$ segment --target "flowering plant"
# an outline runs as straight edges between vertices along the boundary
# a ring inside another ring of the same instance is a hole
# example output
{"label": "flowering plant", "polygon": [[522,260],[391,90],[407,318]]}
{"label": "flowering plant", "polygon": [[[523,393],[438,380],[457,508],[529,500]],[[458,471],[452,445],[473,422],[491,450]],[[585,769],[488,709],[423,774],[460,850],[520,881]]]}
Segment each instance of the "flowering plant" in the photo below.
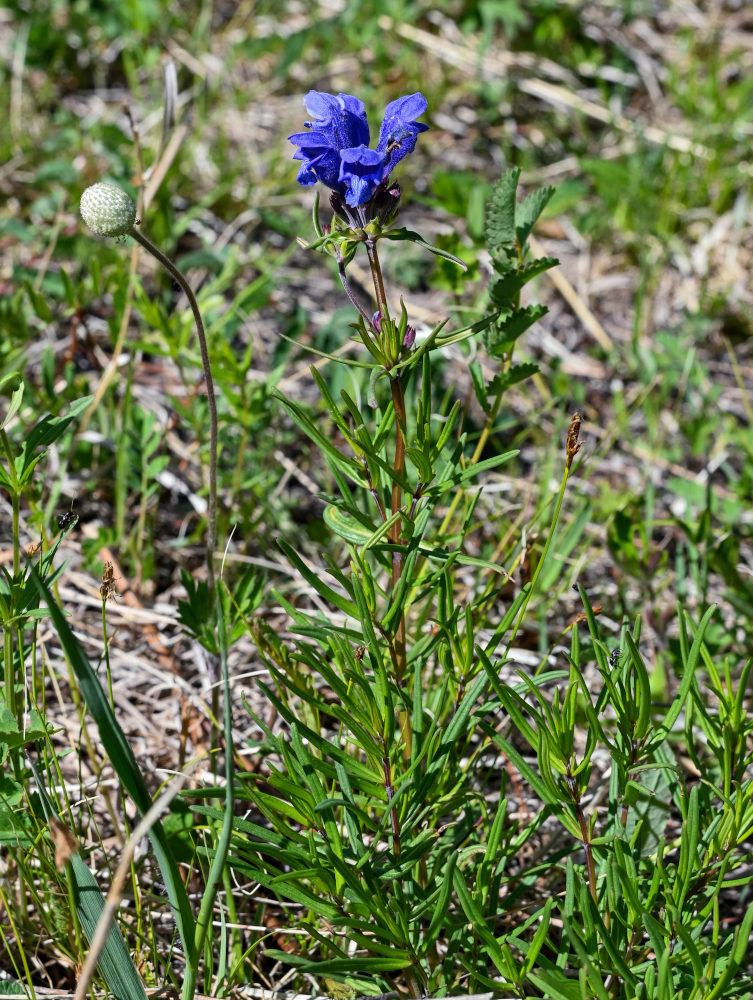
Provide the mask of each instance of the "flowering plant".
{"label": "flowering plant", "polygon": [[[325,499],[324,522],[347,548],[346,569],[331,559],[327,579],[312,570],[293,548],[280,541],[285,556],[328,607],[329,614],[286,605],[299,639],[292,649],[257,617],[250,626],[274,683],[263,689],[286,725],[278,735],[255,716],[272,759],[267,773],[241,775],[239,793],[270,819],[273,829],[237,830],[231,864],[277,894],[308,906],[329,972],[365,992],[404,987],[414,998],[456,983],[461,969],[441,960],[438,939],[448,918],[462,938],[469,915],[464,875],[455,867],[460,844],[472,828],[484,699],[493,684],[495,649],[513,640],[532,590],[524,590],[490,640],[479,635],[484,604],[508,576],[500,566],[474,556],[465,543],[479,494],[466,491],[480,473],[498,467],[515,453],[499,449],[481,457],[492,440],[504,391],[533,372],[536,366],[511,364],[515,341],[545,310],[520,304],[520,288],[556,260],[525,261],[527,236],[552,191],[548,188],[517,206],[518,170],[509,171],[497,186],[488,210],[487,233],[493,272],[485,314],[472,325],[446,332],[444,318],[429,329],[418,330],[403,299],[391,295],[383,276],[378,245],[381,240],[408,240],[464,267],[461,261],[411,231],[393,226],[401,193],[393,172],[428,126],[418,121],[428,104],[419,92],[388,103],[375,150],[369,147],[370,135],[363,103],[352,95],[309,92],[305,103],[313,119],[292,136],[301,185],[323,184],[331,190],[332,224],[323,228],[314,209],[315,240],[302,246],[335,256],[344,291],[358,313],[352,329],[371,357],[350,361],[355,381],[366,368],[369,383],[335,399],[323,374],[311,368],[333,426],[330,432],[296,400],[279,397],[292,419],[310,437],[331,469],[333,489]],[[450,404],[431,367],[434,353],[479,334],[503,370],[487,382],[478,364],[471,364],[472,383],[486,419],[480,437],[469,447],[459,400]],[[352,287],[346,270],[358,251],[366,252],[374,290],[370,302]],[[471,597],[458,577],[470,568],[480,577]],[[318,971],[316,958],[298,955],[294,963],[309,971]],[[334,730],[319,720],[336,718]],[[353,941],[359,954],[345,953]]]}

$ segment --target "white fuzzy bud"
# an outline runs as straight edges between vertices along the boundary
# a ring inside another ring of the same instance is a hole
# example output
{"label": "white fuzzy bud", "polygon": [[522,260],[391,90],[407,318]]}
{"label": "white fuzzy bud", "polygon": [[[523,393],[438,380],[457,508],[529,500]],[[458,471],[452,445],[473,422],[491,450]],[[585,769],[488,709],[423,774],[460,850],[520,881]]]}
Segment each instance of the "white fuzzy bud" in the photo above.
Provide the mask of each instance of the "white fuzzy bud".
{"label": "white fuzzy bud", "polygon": [[128,234],[132,229],[136,220],[136,205],[122,189],[107,183],[98,183],[85,190],[81,198],[80,209],[82,218],[88,227],[96,234],[108,237],[119,237]]}

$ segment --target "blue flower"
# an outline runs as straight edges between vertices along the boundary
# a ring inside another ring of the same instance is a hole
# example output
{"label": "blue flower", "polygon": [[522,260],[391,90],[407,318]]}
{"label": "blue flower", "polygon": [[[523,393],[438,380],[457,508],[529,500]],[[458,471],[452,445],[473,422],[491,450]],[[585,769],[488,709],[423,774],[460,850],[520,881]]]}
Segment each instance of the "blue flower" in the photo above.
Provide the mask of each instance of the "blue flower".
{"label": "blue flower", "polygon": [[420,92],[400,98],[387,105],[376,151],[369,148],[370,134],[363,102],[347,94],[334,95],[311,90],[303,102],[314,120],[303,122],[307,131],[294,134],[288,137],[297,148],[293,158],[302,161],[297,180],[304,185],[313,185],[319,180],[339,195],[352,207],[362,206],[371,201],[380,185],[387,182],[391,172],[400,160],[414,149],[418,135],[429,127],[414,120],[426,111],[427,100]]}

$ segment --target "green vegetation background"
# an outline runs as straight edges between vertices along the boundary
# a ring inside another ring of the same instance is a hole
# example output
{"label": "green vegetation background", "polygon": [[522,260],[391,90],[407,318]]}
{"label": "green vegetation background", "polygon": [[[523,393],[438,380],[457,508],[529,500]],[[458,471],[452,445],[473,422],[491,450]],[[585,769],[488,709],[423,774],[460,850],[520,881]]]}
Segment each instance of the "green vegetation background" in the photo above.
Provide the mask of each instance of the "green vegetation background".
{"label": "green vegetation background", "polygon": [[[386,260],[390,278],[405,292],[411,318],[431,326],[447,310],[458,324],[476,314],[486,265],[481,247],[483,205],[504,166],[521,166],[523,184],[558,187],[537,236],[544,252],[560,257],[562,279],[542,278],[536,293],[551,311],[521,345],[520,359],[537,361],[543,374],[511,395],[494,443],[501,450],[520,449],[519,459],[480,509],[479,551],[512,551],[526,528],[536,558],[536,518],[560,471],[564,438],[572,411],[583,413],[583,457],[534,617],[521,644],[545,651],[581,608],[573,585],[580,582],[610,622],[641,613],[652,658],[652,688],[661,702],[677,641],[676,604],[681,599],[698,618],[709,602],[721,605],[706,635],[713,654],[741,665],[753,643],[751,369],[750,213],[751,25],[734,3],[702,9],[647,3],[398,2],[262,3],[38,2],[0,7],[0,377],[21,370],[27,386],[15,433],[88,394],[98,394],[81,427],[41,464],[26,496],[24,545],[56,535],[59,517],[73,509],[79,516],[78,534],[70,536],[76,566],[98,587],[104,551],[114,552],[125,584],[146,605],[169,602],[178,590],[179,570],[200,567],[203,530],[199,452],[208,434],[190,318],[165,279],[126,247],[95,244],[77,219],[80,192],[102,178],[148,194],[142,226],[196,281],[211,335],[224,416],[221,538],[234,529],[231,559],[278,561],[277,539],[288,540],[316,561],[328,544],[314,492],[324,470],[269,395],[276,385],[313,403],[306,348],[336,352],[348,339],[350,317],[332,269],[294,245],[295,235],[310,236],[311,190],[298,188],[287,135],[300,128],[308,89],[353,93],[365,100],[374,131],[385,102],[419,89],[428,97],[430,129],[401,170],[404,223],[465,259],[478,284],[462,285],[452,268],[395,248]],[[442,385],[473,396],[460,350],[443,363]],[[10,549],[10,516],[4,516],[0,545]],[[108,368],[116,344],[123,351],[118,369]]]}

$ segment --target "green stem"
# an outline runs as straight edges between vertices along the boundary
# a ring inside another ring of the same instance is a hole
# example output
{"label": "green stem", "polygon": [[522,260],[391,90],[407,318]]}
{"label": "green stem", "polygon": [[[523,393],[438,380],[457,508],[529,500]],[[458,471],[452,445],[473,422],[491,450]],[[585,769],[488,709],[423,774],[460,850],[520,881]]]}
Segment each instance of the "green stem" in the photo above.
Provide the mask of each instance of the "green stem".
{"label": "green stem", "polygon": [[[390,382],[395,419],[395,449],[393,467],[395,474],[391,494],[391,512],[393,516],[401,510],[403,502],[402,489],[397,480],[404,475],[406,445],[404,435],[406,420],[405,398],[400,370],[395,375],[390,374]],[[371,270],[377,307],[379,311],[383,353],[388,358],[397,360],[399,353],[399,345],[395,344],[396,331],[390,317],[380,262],[375,241],[369,238],[364,241]],[[401,534],[401,523],[398,518],[390,530],[389,539],[393,546],[391,573],[391,592],[395,593],[401,580],[404,563],[404,555]],[[396,682],[401,685],[407,669],[406,648],[406,629],[405,614],[401,613],[394,641]]]}
{"label": "green stem", "polygon": [[590,894],[596,904],[597,900],[596,873],[590,834],[587,820],[583,811],[580,800],[580,795],[577,789],[576,780],[571,774],[568,765],[568,771],[566,778],[580,830],[585,854]]}
{"label": "green stem", "polygon": [[367,252],[375,290],[375,297],[381,320],[383,324],[391,325],[390,315],[385,292],[383,278],[375,241],[369,237],[364,243]]}
{"label": "green stem", "polygon": [[20,575],[20,494],[15,490],[12,495],[12,524],[13,546],[13,559],[14,577],[17,582]]}
{"label": "green stem", "polygon": [[[491,433],[502,402],[501,392],[496,398],[487,417],[472,455],[468,463],[468,468],[478,463]],[[438,537],[443,538],[447,535],[454,514],[462,498],[467,494],[462,490],[457,490],[447,512],[444,517],[438,532]]]}
{"label": "green stem", "polygon": [[222,680],[223,684],[225,756],[225,790],[223,820],[215,854],[209,872],[196,924],[193,961],[187,967],[181,1000],[190,1000],[194,998],[199,964],[203,956],[208,933],[211,926],[214,906],[228,855],[232,835],[235,797],[234,792],[234,771],[232,721],[229,675],[227,656],[227,638],[224,625],[225,621],[224,601],[218,599],[216,606],[217,614],[217,636],[220,655]]}
{"label": "green stem", "polygon": [[115,711],[114,695],[112,684],[112,679],[109,655],[109,643],[107,629],[106,604],[106,592],[102,593],[102,623],[104,650],[104,654],[108,692],[111,710]]}
{"label": "green stem", "polygon": [[3,627],[3,650],[4,672],[5,702],[8,709],[12,714],[13,718],[16,718],[16,709],[15,680],[13,666],[13,655],[12,626],[6,622]]}
{"label": "green stem", "polygon": [[544,565],[554,536],[565,494],[566,488],[573,459],[579,448],[577,440],[580,424],[580,416],[576,413],[572,420],[568,436],[565,468],[557,499],[554,513],[541,556],[532,575],[531,582],[509,638],[505,653],[505,657],[509,652],[517,633],[524,619],[529,604],[533,595],[538,578]]}
{"label": "green stem", "polygon": [[209,593],[210,611],[214,604],[216,593],[216,582],[214,568],[214,556],[217,534],[216,522],[217,514],[217,464],[218,442],[218,419],[215,392],[204,326],[195,296],[187,280],[169,258],[164,254],[146,237],[134,228],[129,232],[171,275],[185,294],[192,311],[196,327],[200,349],[203,373],[206,387],[210,424],[209,487],[208,514],[207,565],[209,577]]}
{"label": "green stem", "polygon": [[211,925],[215,902],[230,846],[234,808],[232,719],[224,611],[218,598],[214,559],[217,537],[217,491],[218,419],[215,392],[204,325],[195,296],[187,280],[170,259],[136,229],[131,229],[131,235],[165,267],[186,295],[194,317],[200,349],[203,374],[206,387],[210,421],[209,487],[207,554],[209,615],[215,614],[223,684],[224,706],[224,730],[226,755],[225,778],[226,782],[223,820],[215,854],[209,872],[195,928],[193,953],[188,962],[182,992],[182,1000],[192,1000],[195,994],[198,971]]}
{"label": "green stem", "polygon": [[[396,418],[396,438],[394,463],[393,467],[396,477],[403,475],[405,463],[405,442],[402,429],[406,422],[404,393],[400,374],[390,380],[393,404]],[[396,592],[402,576],[404,561],[403,545],[401,535],[401,523],[398,518],[390,529],[390,540],[395,547],[392,552],[392,563],[391,582],[392,594]],[[404,610],[400,616],[395,639],[397,666],[397,683],[401,683],[406,671],[406,628]],[[402,488],[395,480],[392,487],[391,506],[391,514],[395,515],[402,507]]]}
{"label": "green stem", "polygon": [[20,571],[20,540],[19,536],[20,520],[20,488],[16,472],[15,459],[12,446],[4,427],[0,427],[0,439],[8,464],[8,473],[12,486],[11,492],[12,508],[12,531],[14,576],[17,578]]}
{"label": "green stem", "polygon": [[[17,706],[15,676],[13,661],[13,640],[15,609],[15,594],[20,576],[20,492],[12,446],[4,427],[0,427],[0,440],[7,459],[8,475],[11,481],[13,565],[13,579],[8,597],[7,618],[2,624],[3,630],[3,648],[5,705],[16,719]],[[14,768],[18,767],[17,755],[14,755]]]}

